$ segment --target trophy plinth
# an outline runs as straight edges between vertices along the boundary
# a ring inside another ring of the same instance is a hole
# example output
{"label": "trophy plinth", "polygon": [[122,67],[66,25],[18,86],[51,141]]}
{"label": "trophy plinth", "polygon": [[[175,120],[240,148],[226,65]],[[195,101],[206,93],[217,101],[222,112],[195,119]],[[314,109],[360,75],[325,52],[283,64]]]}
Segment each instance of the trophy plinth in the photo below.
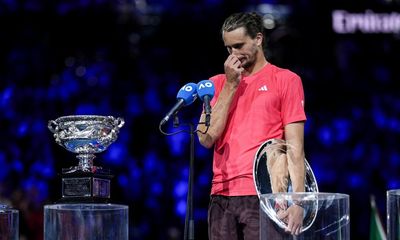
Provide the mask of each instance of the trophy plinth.
{"label": "trophy plinth", "polygon": [[78,165],[62,169],[61,177],[62,187],[62,197],[57,203],[86,203],[90,202],[97,203],[109,203],[111,192],[111,180],[113,176],[110,171],[93,165],[93,160],[95,157],[95,153],[99,153],[105,151],[109,145],[116,140],[120,129],[124,124],[123,118],[116,118],[109,116],[86,115],[63,116],[55,120],[49,121],[48,128],[54,133],[54,137],[57,143],[69,151],[77,154],[79,161]]}
{"label": "trophy plinth", "polygon": [[61,176],[62,188],[62,197],[57,203],[77,202],[82,203],[108,203],[110,199],[111,187],[110,188],[111,180],[113,177],[110,170],[102,169],[98,169],[94,172],[87,172],[78,170],[71,172],[71,168],[63,168]]}

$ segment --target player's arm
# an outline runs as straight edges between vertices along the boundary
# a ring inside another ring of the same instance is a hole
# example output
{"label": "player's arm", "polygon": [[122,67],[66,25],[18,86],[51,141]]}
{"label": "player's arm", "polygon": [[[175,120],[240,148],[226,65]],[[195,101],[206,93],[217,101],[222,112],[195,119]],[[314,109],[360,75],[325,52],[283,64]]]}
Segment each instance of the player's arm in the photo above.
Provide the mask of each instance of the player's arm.
{"label": "player's arm", "polygon": [[287,154],[289,175],[292,183],[292,187],[294,192],[305,192],[305,163],[304,158],[305,160],[304,145],[304,121],[300,122],[289,123],[285,127],[285,138],[287,145]]}
{"label": "player's arm", "polygon": [[199,142],[206,148],[211,148],[215,142],[222,134],[225,128],[228,117],[229,111],[230,106],[235,94],[241,79],[241,74],[243,70],[240,62],[238,58],[233,55],[229,55],[224,64],[225,74],[227,79],[219,96],[212,110],[210,124],[208,128],[201,122],[205,122],[205,116],[204,111],[201,115],[200,119],[200,124],[197,126]]}

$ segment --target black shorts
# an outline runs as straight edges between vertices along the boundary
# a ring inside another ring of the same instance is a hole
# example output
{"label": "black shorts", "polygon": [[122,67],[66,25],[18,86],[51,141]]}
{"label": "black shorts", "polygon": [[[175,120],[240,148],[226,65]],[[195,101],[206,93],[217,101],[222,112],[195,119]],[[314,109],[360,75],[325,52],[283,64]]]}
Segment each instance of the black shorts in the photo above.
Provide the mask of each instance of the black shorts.
{"label": "black shorts", "polygon": [[208,232],[209,240],[259,240],[259,223],[260,225],[259,213],[260,209],[258,196],[235,196],[231,197],[218,195],[211,195],[208,211]]}

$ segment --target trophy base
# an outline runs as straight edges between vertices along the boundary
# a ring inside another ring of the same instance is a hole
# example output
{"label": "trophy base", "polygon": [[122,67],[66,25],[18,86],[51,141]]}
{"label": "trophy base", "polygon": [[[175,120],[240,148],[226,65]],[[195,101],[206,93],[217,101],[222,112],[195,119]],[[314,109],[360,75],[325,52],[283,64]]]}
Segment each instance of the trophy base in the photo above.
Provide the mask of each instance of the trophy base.
{"label": "trophy base", "polygon": [[62,198],[57,201],[57,203],[108,203],[110,199],[110,187],[112,175],[109,170],[100,169],[98,168],[91,172],[83,171],[78,169],[72,171],[70,167],[69,169],[64,169],[61,175],[62,181]]}

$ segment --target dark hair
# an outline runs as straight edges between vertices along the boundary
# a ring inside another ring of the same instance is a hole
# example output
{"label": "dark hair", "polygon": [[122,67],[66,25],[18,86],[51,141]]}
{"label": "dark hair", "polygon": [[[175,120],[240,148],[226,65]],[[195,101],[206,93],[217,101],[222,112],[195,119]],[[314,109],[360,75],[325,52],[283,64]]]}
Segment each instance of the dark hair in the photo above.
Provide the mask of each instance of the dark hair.
{"label": "dark hair", "polygon": [[257,35],[258,33],[262,33],[264,37],[264,29],[263,20],[262,16],[261,16],[255,12],[244,12],[242,13],[235,13],[229,16],[224,22],[221,29],[221,35],[225,30],[225,32],[229,32],[241,27],[244,27],[247,35],[251,37],[253,40]]}

